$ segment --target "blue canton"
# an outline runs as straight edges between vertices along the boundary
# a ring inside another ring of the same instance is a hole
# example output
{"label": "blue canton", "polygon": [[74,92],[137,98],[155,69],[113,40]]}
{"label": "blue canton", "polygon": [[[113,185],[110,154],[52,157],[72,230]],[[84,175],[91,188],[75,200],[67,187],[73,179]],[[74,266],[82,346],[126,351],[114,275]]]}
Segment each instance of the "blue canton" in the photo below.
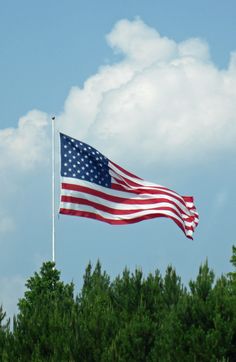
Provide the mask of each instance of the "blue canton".
{"label": "blue canton", "polygon": [[108,159],[98,151],[92,147],[82,142],[60,133],[61,147],[61,176],[79,179],[97,184],[101,186],[107,187],[111,187],[111,177],[109,173]]}

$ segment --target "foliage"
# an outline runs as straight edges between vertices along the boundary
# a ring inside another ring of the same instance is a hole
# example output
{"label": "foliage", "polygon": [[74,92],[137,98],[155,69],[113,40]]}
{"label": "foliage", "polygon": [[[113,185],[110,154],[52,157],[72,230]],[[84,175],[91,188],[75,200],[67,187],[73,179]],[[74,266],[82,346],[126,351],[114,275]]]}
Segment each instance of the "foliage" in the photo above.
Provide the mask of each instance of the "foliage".
{"label": "foliage", "polygon": [[[102,271],[99,260],[94,268],[89,262],[85,272],[83,285],[79,295],[74,297],[74,285],[65,283],[60,280],[60,273],[51,262],[44,263],[39,272],[34,274],[26,283],[27,289],[24,296],[18,303],[19,312],[14,319],[13,330],[10,332],[9,321],[5,319],[5,313],[0,306],[0,361],[7,362],[43,361],[62,362],[82,361],[89,362],[153,362],[232,361],[236,361],[236,270],[216,280],[214,273],[209,267],[207,261],[200,267],[196,280],[191,280],[188,287],[184,287],[174,268],[169,265],[163,278],[159,271],[144,277],[141,270],[137,268],[132,274],[127,268],[111,282],[107,273]],[[236,269],[236,248],[233,246],[232,265]]]}

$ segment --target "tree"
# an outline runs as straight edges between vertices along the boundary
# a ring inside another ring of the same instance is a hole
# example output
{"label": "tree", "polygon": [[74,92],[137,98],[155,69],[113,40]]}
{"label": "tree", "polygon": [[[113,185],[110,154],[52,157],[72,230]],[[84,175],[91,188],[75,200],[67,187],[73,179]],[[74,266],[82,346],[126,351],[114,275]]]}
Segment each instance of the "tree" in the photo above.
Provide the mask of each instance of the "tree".
{"label": "tree", "polygon": [[106,350],[113,338],[116,327],[116,322],[110,296],[110,280],[108,275],[104,272],[102,272],[100,262],[98,261],[93,272],[90,262],[86,270],[84,277],[84,284],[80,294],[77,300],[78,321],[77,332],[80,337],[79,358],[78,360],[89,362],[98,361],[103,361],[103,356]]}
{"label": "tree", "polygon": [[8,353],[8,349],[10,341],[11,335],[10,337],[10,333],[9,326],[10,322],[9,318],[8,320],[4,322],[6,315],[6,314],[3,310],[2,306],[0,306],[0,361],[5,362],[10,360]]}
{"label": "tree", "polygon": [[51,262],[47,262],[42,265],[40,273],[36,273],[26,283],[27,290],[25,293],[24,298],[20,299],[18,305],[19,309],[19,313],[15,319],[13,328],[15,346],[14,350],[17,361],[71,361],[76,360],[73,355],[77,352],[74,350],[76,335],[72,333],[75,310],[75,304],[73,294],[74,287],[73,284],[65,284],[60,281],[60,275],[59,271],[55,269],[55,265]]}
{"label": "tree", "polygon": [[[215,280],[215,274],[209,267],[207,262],[200,266],[196,280],[190,280],[189,289],[184,287],[174,268],[168,267],[163,278],[158,270],[145,278],[141,270],[137,268],[132,274],[127,268],[112,283],[106,272],[102,271],[99,260],[94,269],[89,262],[85,272],[83,286],[79,295],[74,300],[74,284],[64,284],[60,279],[60,273],[52,262],[44,263],[39,272],[29,279],[26,284],[27,289],[23,298],[19,300],[19,314],[14,318],[13,333],[9,329],[9,321],[5,321],[5,314],[0,307],[0,360],[4,362],[21,362],[30,361],[35,362],[50,361],[71,362],[75,361],[88,362],[169,362],[176,361],[186,362],[199,361],[203,362],[236,361],[236,270]],[[236,248],[233,247],[232,265],[236,268]]]}

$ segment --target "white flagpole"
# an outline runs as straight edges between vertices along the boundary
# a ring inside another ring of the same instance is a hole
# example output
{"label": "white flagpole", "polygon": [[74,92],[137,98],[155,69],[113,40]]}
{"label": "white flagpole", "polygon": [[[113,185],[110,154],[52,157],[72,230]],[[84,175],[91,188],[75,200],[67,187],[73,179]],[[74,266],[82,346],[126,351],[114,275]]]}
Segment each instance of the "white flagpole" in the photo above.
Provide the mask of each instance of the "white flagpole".
{"label": "white flagpole", "polygon": [[51,118],[52,122],[51,126],[52,140],[52,261],[55,262],[55,125],[54,120],[55,122],[55,116],[54,116],[52,117]]}

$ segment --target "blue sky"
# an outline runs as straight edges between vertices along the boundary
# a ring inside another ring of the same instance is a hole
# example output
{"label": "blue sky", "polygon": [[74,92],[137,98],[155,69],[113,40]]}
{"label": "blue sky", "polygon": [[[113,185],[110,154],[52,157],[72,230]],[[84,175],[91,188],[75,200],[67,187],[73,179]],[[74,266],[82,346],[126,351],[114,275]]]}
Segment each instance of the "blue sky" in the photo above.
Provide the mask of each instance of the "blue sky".
{"label": "blue sky", "polygon": [[[0,216],[0,302],[10,315],[16,311],[17,299],[23,295],[25,281],[43,262],[51,258],[51,215],[50,116],[56,114],[58,129],[91,144],[116,162],[145,179],[165,185],[184,195],[193,195],[200,215],[200,222],[193,241],[188,240],[172,221],[163,218],[121,227],[112,227],[95,221],[63,216],[56,220],[56,261],[65,281],[74,280],[79,291],[84,270],[89,260],[94,264],[99,257],[105,270],[113,277],[127,266],[133,271],[136,266],[142,268],[145,274],[159,268],[163,274],[168,264],[174,265],[185,284],[197,274],[200,263],[207,259],[217,275],[230,271],[231,246],[236,243],[235,237],[236,125],[236,43],[236,30],[234,24],[236,6],[234,1],[120,1],[47,1],[35,2],[22,0],[2,3],[0,18],[1,55],[0,60],[1,77],[0,90],[1,101],[0,114],[0,167],[1,171]],[[57,162],[57,208],[59,199],[58,159]]]}

